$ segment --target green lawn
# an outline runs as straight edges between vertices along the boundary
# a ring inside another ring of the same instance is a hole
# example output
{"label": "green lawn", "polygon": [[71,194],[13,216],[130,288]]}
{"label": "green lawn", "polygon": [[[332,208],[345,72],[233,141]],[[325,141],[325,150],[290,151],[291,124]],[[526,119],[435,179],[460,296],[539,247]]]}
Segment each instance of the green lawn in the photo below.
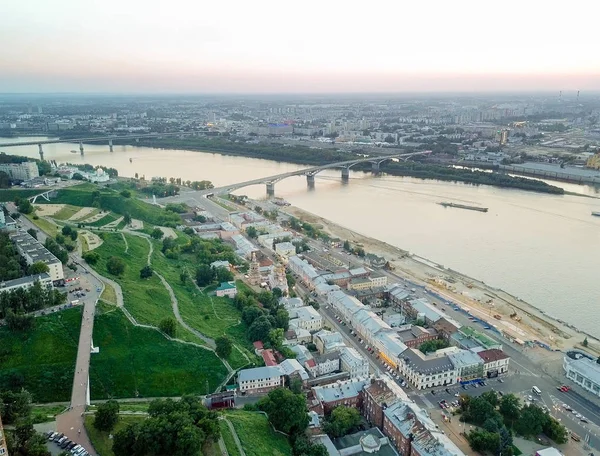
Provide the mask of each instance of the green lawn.
{"label": "green lawn", "polygon": [[55,420],[56,415],[60,414],[67,409],[67,406],[32,406],[32,417],[33,423],[42,423],[51,421]]}
{"label": "green lawn", "polygon": [[80,211],[83,208],[70,205],[65,205],[65,206],[53,215],[51,217],[55,219],[62,220],[67,220]]}
{"label": "green lawn", "polygon": [[[91,442],[97,453],[103,456],[114,456],[112,449],[112,441],[109,437],[110,433],[97,430],[93,425],[94,419],[93,415],[85,415],[85,427]],[[121,415],[113,431],[112,432],[113,434],[124,428],[130,424],[136,423],[144,420],[147,418],[142,416]]]}
{"label": "green lawn", "polygon": [[[149,245],[146,239],[131,235],[126,235],[128,248],[125,254],[126,246],[121,233],[105,233],[103,245],[94,250],[102,257],[95,267],[96,270],[119,283],[123,291],[124,305],[139,323],[157,326],[162,319],[173,316],[170,298],[167,290],[156,276],[146,279],[140,279],[139,272],[146,265],[149,251]],[[111,256],[122,258],[126,263],[126,269],[123,275],[118,277],[111,275],[106,268],[106,263]]]}
{"label": "green lawn", "polygon": [[291,456],[292,452],[287,439],[284,435],[274,432],[264,415],[255,412],[235,411],[227,411],[225,414],[232,423],[241,442],[244,450],[247,456]]}
{"label": "green lawn", "polygon": [[186,394],[206,394],[206,380],[212,392],[226,376],[226,368],[213,352],[187,344],[169,341],[157,331],[132,326],[121,311],[101,304],[99,310],[113,309],[97,316],[94,328],[94,344],[100,348],[100,353],[92,355],[91,366],[91,390],[93,399],[102,399],[110,397],[155,397],[178,396]]}
{"label": "green lawn", "polygon": [[[233,301],[229,298],[212,296],[200,292],[190,280],[186,285],[181,283],[180,274],[184,270],[192,273],[195,269],[193,258],[182,254],[178,260],[167,259],[160,250],[161,243],[155,241],[154,254],[152,260],[153,268],[161,273],[169,283],[173,289],[178,301],[180,314],[185,322],[195,329],[211,338],[216,338],[222,335],[227,335],[246,355],[252,363],[256,358],[252,350],[252,346],[247,338],[245,325],[241,321],[241,312],[233,305]],[[239,351],[234,349],[228,360],[234,369],[247,365],[248,361]]]}
{"label": "green lawn", "polygon": [[14,201],[16,197],[25,198],[37,195],[44,192],[44,189],[0,189],[0,202],[5,202]]}
{"label": "green lawn", "polygon": [[229,428],[228,424],[223,420],[219,420],[219,424],[221,432],[221,435],[225,444],[229,456],[241,456],[241,455]]}
{"label": "green lawn", "polygon": [[95,221],[90,223],[87,223],[84,221],[79,222],[82,223],[86,226],[93,227],[101,227],[107,224],[115,221],[122,216],[110,212],[103,217]]}
{"label": "green lawn", "polygon": [[28,214],[26,217],[38,228],[42,231],[53,237],[55,237],[58,232],[58,226],[51,221],[45,218],[40,217],[36,219],[33,218],[33,214]]}
{"label": "green lawn", "polygon": [[67,401],[70,399],[81,319],[81,307],[70,309],[50,315],[36,318],[36,326],[34,330],[28,333],[14,333],[0,327],[0,389],[18,388],[22,386],[32,393],[34,403]]}
{"label": "green lawn", "polygon": [[178,223],[182,220],[179,215],[170,212],[134,197],[129,198],[125,198],[120,195],[118,191],[88,183],[84,183],[75,186],[58,190],[57,197],[52,199],[51,203],[56,204],[60,203],[83,207],[97,207],[114,212],[121,215],[130,214],[132,218],[138,219],[146,222],[158,225],[164,225],[167,221]]}

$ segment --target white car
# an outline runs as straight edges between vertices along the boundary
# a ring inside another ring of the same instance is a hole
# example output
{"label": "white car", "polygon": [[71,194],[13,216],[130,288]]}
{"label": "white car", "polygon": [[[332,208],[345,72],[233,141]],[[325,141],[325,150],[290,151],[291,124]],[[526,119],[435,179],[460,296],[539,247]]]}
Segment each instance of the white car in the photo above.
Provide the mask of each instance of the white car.
{"label": "white car", "polygon": [[576,415],[575,413],[576,418],[581,419],[583,416],[581,414],[577,413]]}

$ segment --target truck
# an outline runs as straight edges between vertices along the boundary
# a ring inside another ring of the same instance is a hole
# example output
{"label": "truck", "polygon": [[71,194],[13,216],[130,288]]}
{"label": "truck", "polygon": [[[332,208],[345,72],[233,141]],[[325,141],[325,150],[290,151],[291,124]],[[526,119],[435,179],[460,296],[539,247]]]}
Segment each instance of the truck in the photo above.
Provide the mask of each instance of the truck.
{"label": "truck", "polygon": [[494,314],[493,317],[498,320],[501,320],[502,318],[502,316],[498,314]]}

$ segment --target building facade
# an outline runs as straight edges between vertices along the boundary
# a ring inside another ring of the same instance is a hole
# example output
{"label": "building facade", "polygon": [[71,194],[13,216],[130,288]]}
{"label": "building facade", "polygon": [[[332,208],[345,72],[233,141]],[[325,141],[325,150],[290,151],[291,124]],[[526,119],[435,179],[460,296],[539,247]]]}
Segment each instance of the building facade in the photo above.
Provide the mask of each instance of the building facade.
{"label": "building facade", "polygon": [[226,296],[232,298],[236,296],[238,291],[234,282],[222,282],[219,287],[215,290],[216,296],[220,297],[224,297]]}
{"label": "building facade", "polygon": [[34,178],[39,177],[39,171],[36,163],[32,161],[27,161],[20,163],[0,163],[0,171],[2,171],[9,175],[12,179],[25,181],[30,180]]}
{"label": "building facade", "polygon": [[488,350],[484,350],[477,353],[483,361],[483,374],[485,377],[492,378],[505,373],[508,372],[510,358],[502,350],[496,349],[492,349]]}
{"label": "building facade", "polygon": [[369,365],[368,360],[361,355],[357,350],[351,347],[344,347],[340,349],[340,369],[345,372],[348,372],[351,378],[366,378],[369,374]]}
{"label": "building facade", "polygon": [[574,352],[570,352],[563,358],[563,366],[566,376],[571,380],[596,396],[600,397],[600,364],[579,353]]}
{"label": "building facade", "polygon": [[306,306],[295,309],[297,324],[298,327],[309,331],[317,331],[323,328],[323,321],[321,315],[311,306]]}
{"label": "building facade", "polygon": [[35,239],[27,232],[19,231],[10,236],[11,240],[14,242],[18,252],[25,260],[28,266],[37,262],[41,262],[47,265],[49,269],[48,273],[52,281],[55,281],[64,279],[64,274],[61,261],[45,248],[40,242]]}
{"label": "building facade", "polygon": [[243,394],[251,394],[264,393],[283,386],[283,376],[279,368],[275,366],[270,366],[268,367],[261,367],[241,370],[238,375],[238,385],[239,391]]}

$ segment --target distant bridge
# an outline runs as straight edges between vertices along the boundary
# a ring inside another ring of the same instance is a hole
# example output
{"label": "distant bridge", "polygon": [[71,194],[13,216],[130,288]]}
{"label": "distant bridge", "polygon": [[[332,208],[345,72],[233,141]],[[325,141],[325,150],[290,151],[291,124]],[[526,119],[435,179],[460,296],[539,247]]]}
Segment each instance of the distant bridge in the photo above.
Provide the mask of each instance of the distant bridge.
{"label": "distant bridge", "polygon": [[204,195],[227,193],[249,186],[260,184],[266,184],[266,188],[268,196],[273,196],[276,183],[289,177],[296,176],[306,176],[307,180],[307,184],[309,188],[314,188],[315,180],[315,176],[322,171],[329,169],[333,169],[340,168],[342,181],[348,181],[350,169],[356,165],[363,163],[371,163],[371,169],[374,174],[380,173],[380,166],[383,162],[395,159],[407,160],[410,157],[430,154],[432,151],[422,151],[421,152],[390,154],[392,155],[379,156],[355,159],[346,161],[312,167],[290,172],[233,184],[204,191]]}
{"label": "distant bridge", "polygon": [[205,133],[203,132],[173,132],[169,133],[154,133],[136,134],[122,135],[100,136],[81,138],[71,138],[42,140],[7,143],[0,144],[0,150],[4,148],[20,146],[38,145],[40,157],[43,161],[43,145],[46,144],[69,143],[79,143],[80,155],[84,154],[83,143],[92,143],[107,142],[109,147],[110,152],[113,152],[113,141],[126,139],[132,139],[136,141],[147,138],[157,138],[177,136],[194,136]]}

